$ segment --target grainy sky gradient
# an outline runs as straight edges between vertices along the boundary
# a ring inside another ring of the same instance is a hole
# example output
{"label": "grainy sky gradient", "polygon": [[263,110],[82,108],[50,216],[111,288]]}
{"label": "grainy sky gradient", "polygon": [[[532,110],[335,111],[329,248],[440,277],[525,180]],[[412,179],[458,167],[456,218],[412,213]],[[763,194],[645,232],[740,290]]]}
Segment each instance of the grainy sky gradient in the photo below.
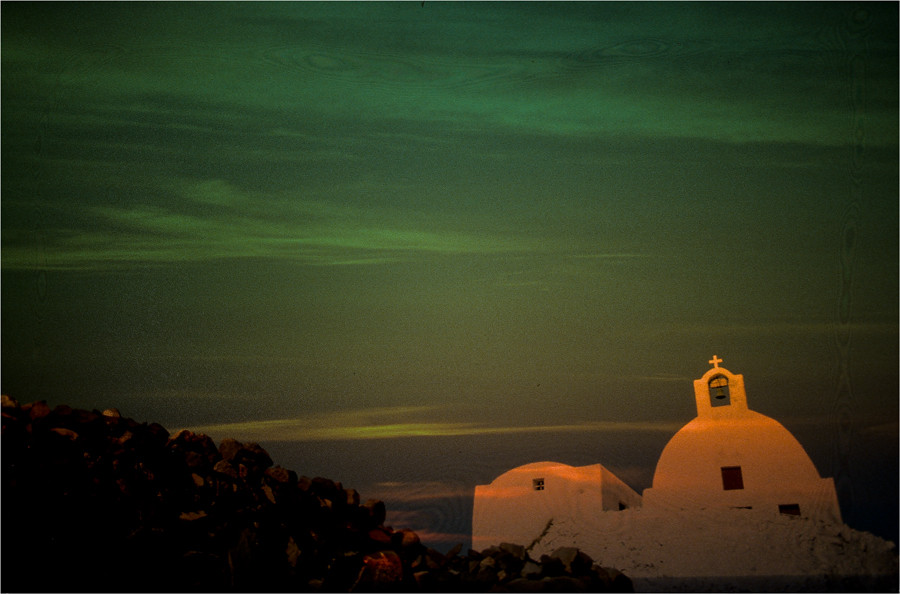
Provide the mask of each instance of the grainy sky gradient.
{"label": "grainy sky gradient", "polygon": [[[749,407],[782,421],[808,449],[823,476],[836,476],[845,520],[896,539],[898,404],[898,16],[896,3],[409,3],[11,3],[2,7],[2,391],[16,398],[100,409],[113,406],[138,419],[264,442],[300,473],[323,474],[357,488],[400,495],[399,487],[457,494],[517,464],[543,459],[608,465],[639,491],[648,485],[659,451],[675,430],[695,416],[691,381],[704,373],[713,354],[746,379]],[[421,468],[455,469],[455,483]]]}

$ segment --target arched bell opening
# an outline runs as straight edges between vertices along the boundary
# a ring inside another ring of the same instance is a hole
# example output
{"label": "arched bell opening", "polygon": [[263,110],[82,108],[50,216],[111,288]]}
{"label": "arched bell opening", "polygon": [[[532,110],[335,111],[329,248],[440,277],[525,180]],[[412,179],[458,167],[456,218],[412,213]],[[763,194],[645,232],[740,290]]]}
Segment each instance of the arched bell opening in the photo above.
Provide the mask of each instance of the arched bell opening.
{"label": "arched bell opening", "polygon": [[708,383],[710,399],[710,403],[712,407],[727,406],[731,404],[728,380],[726,376],[720,374],[712,377]]}

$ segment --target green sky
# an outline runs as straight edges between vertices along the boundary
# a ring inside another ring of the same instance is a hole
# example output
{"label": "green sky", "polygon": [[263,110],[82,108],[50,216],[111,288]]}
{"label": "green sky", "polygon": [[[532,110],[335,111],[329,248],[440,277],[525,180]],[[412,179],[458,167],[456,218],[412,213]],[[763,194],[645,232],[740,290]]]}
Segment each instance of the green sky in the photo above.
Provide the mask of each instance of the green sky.
{"label": "green sky", "polygon": [[2,10],[2,391],[25,401],[41,399],[88,408],[119,407],[127,416],[264,440],[356,439],[388,436],[671,431],[694,416],[691,380],[704,374],[713,353],[746,379],[750,407],[794,427],[821,425],[820,472],[837,473],[848,447],[838,421],[849,421],[853,435],[876,434],[896,452],[898,403],[898,15],[895,3],[428,3],[4,3]]}

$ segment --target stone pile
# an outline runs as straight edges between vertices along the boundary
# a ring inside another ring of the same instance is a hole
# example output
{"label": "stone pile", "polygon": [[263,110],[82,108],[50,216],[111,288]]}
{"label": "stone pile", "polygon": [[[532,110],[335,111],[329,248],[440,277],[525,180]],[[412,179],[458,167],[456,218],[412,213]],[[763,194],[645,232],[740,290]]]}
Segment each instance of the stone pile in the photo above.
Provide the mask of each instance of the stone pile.
{"label": "stone pile", "polygon": [[376,500],[361,501],[359,493],[327,478],[308,478],[276,465],[260,445],[225,439],[217,446],[209,437],[183,430],[172,435],[157,423],[139,423],[120,415],[116,409],[87,411],[61,405],[51,409],[44,401],[23,405],[2,396],[2,567],[0,587],[3,591],[156,591],[469,591],[631,591],[631,580],[614,570],[601,568],[578,549],[562,549],[533,561],[522,546],[505,544],[462,557],[460,545],[446,555],[425,546],[413,531],[385,526],[385,504]]}

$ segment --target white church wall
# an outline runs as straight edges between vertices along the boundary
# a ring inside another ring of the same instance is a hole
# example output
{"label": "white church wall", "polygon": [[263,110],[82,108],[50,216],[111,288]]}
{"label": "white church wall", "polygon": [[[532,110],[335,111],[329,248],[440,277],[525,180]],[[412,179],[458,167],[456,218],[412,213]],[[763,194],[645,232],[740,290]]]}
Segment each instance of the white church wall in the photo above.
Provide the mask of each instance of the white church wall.
{"label": "white church wall", "polygon": [[606,468],[603,468],[602,493],[603,511],[617,511],[641,507],[642,503],[642,497]]}
{"label": "white church wall", "polygon": [[[787,429],[775,420],[747,408],[743,377],[718,367],[718,360],[714,356],[715,367],[694,383],[698,416],[682,428],[665,447],[659,459],[651,488],[644,491],[644,505],[649,508],[695,509],[713,507],[752,510],[765,514],[788,513],[829,521],[840,521],[840,513],[832,479],[822,479],[802,446]],[[728,405],[718,407],[710,383],[720,378],[726,379],[730,397]]]}
{"label": "white church wall", "polygon": [[498,477],[489,485],[476,486],[473,513],[473,549],[480,550],[505,541],[528,546],[545,531],[551,521],[589,517],[607,510],[619,510],[621,503],[628,507],[640,507],[641,497],[600,464],[583,467],[575,467],[553,462],[538,462],[513,469]]}
{"label": "white church wall", "polygon": [[842,523],[833,479],[821,477],[799,441],[780,423],[748,408],[743,376],[719,367],[721,360],[714,356],[711,369],[693,383],[698,415],[674,435],[659,457],[651,488],[645,490],[642,497],[600,464],[578,468],[554,462],[539,462],[515,468],[497,477],[491,484],[476,486],[473,513],[473,548],[480,550],[505,541],[528,546],[552,527],[551,522],[573,526],[589,525],[605,514],[644,507],[644,516],[672,511],[715,515],[735,511],[734,521],[757,521],[761,516],[795,515],[831,523]]}

